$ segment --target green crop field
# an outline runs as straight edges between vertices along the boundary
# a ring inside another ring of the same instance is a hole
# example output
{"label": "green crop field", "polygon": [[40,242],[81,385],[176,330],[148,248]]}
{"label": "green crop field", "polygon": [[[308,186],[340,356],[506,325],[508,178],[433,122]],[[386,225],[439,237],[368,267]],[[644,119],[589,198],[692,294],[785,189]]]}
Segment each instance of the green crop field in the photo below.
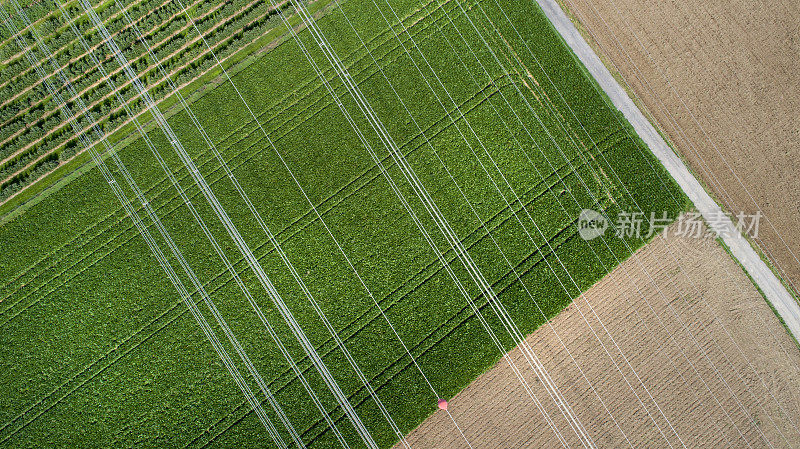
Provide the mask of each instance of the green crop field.
{"label": "green crop field", "polygon": [[[371,0],[318,1],[309,5],[333,46],[521,330],[527,335],[544,322],[534,302],[551,318],[645,241],[636,237],[581,240],[576,223],[582,208],[603,209],[613,218],[623,211],[666,212],[672,218],[685,208],[684,196],[648,150],[632,139],[627,124],[608,106],[533,0],[501,1],[516,31],[493,0],[391,0],[391,5],[459,107],[457,112],[405,34],[384,0],[376,2],[393,27],[388,27]],[[273,443],[97,169],[88,169],[62,179],[57,188],[43,189],[29,206],[5,217],[0,226],[0,447],[187,447],[254,447]],[[301,52],[279,22],[267,17],[245,41],[273,32],[249,58],[231,61],[234,82],[341,244],[410,351],[441,396],[451,398],[501,356]],[[208,89],[191,90],[193,109],[403,432],[411,431],[436,409],[436,399],[231,87],[205,58],[176,78],[181,84],[207,72]],[[337,441],[142,140],[123,136],[115,133],[120,155],[308,446],[338,447]],[[396,438],[184,111],[174,110],[169,122],[370,431],[382,447],[392,446]],[[349,442],[359,438],[316,372],[159,129],[149,133],[295,358]],[[202,0],[193,2],[192,15],[220,22],[229,16],[238,25],[265,17],[265,2]],[[170,2],[137,0],[137,18],[152,10],[165,24],[151,42],[169,37],[167,46],[181,46],[197,37],[192,31],[165,19],[181,12]],[[509,351],[514,343],[450,249],[443,253]],[[370,128],[305,28],[299,35],[363,130]],[[76,45],[56,9],[44,1],[30,18],[49,17],[52,49]],[[436,229],[374,132],[366,135],[428,228]],[[520,199],[508,206],[481,167],[487,166],[506,198],[514,197],[466,125],[470,125]],[[119,107],[105,86],[85,98],[106,103],[98,115]],[[119,42],[131,61],[145,51],[128,35]],[[3,28],[4,67],[18,50]],[[159,99],[168,93],[154,76],[143,78]],[[84,16],[81,25],[92,46],[101,43]],[[103,18],[116,17],[114,2],[99,2]],[[420,133],[392,90],[396,90],[425,134]],[[469,21],[477,27],[504,67],[496,62]],[[425,83],[426,77],[449,109],[445,112]],[[456,29],[476,52],[488,75],[472,56]],[[48,93],[42,87],[29,95],[36,102]],[[440,233],[431,232],[440,248],[448,248]],[[66,127],[63,136],[46,148],[71,140]],[[497,242],[515,270],[510,269],[490,237]],[[480,219],[473,214],[456,185],[465,193]],[[0,99],[4,102],[16,92],[5,88]],[[344,15],[358,31],[367,48],[355,35]],[[420,76],[405,48],[426,75]],[[118,111],[113,118],[121,123],[128,118]],[[546,238],[539,237],[528,213]],[[17,150],[3,145],[3,156]],[[574,118],[562,95],[585,127]],[[67,51],[58,60],[66,65]]]}

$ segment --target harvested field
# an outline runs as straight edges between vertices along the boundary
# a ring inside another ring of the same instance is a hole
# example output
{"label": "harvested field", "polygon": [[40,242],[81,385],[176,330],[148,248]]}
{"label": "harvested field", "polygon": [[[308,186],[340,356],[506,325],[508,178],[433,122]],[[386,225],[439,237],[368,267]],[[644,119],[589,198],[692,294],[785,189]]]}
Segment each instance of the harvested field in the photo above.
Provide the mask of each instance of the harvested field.
{"label": "harvested field", "polygon": [[[731,258],[712,240],[672,236],[655,239],[586,292],[585,296],[610,331],[687,447],[746,447],[745,440],[755,448],[767,446],[750,418],[775,448],[800,446],[800,354],[760,295]],[[501,363],[484,374],[450,401],[449,410],[475,447],[554,447],[557,442],[506,363]],[[600,335],[599,324],[591,315],[585,301],[580,298],[550,322],[618,422],[634,447],[665,447],[666,444],[580,315],[579,308]],[[550,328],[543,327],[527,338],[600,448],[628,446]],[[418,448],[455,448],[465,446],[446,414],[440,410],[410,434],[409,443]],[[674,446],[680,445],[640,385],[636,390]],[[735,395],[735,399],[681,325],[676,315],[686,324]],[[631,373],[606,337],[602,340],[630,379]],[[552,417],[558,414],[550,399],[542,399]],[[535,382],[535,392],[539,398],[547,398],[543,388]],[[513,359],[523,365],[520,349],[512,351]],[[664,324],[663,328],[639,293],[639,290]],[[732,343],[720,323],[730,332],[738,347]],[[708,386],[704,387],[692,364]],[[530,370],[525,373],[530,380],[535,377]],[[672,342],[665,326],[679,344]],[[736,404],[738,399],[750,417]],[[720,409],[717,398],[730,418]],[[754,375],[753,366],[764,383]]]}
{"label": "harvested field", "polygon": [[668,2],[559,0],[578,22],[578,26],[613,72],[619,72],[640,101],[640,105],[662,129],[695,172],[730,212],[754,213],[759,208],[770,221],[762,220],[757,241],[762,249],[797,292],[800,285],[799,235],[797,225],[800,220],[800,180],[796,162],[800,141],[800,95],[796,88],[800,83],[800,3],[790,0],[772,2],[726,1],[697,2],[682,0]]}

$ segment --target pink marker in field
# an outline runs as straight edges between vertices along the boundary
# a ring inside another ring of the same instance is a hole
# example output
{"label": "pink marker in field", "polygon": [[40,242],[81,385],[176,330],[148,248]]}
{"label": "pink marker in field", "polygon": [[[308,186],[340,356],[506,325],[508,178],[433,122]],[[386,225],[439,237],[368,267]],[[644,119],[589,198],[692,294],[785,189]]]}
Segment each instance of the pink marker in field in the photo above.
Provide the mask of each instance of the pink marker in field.
{"label": "pink marker in field", "polygon": [[439,409],[444,410],[446,411],[448,408],[448,404],[447,400],[443,399],[439,399],[437,404]]}

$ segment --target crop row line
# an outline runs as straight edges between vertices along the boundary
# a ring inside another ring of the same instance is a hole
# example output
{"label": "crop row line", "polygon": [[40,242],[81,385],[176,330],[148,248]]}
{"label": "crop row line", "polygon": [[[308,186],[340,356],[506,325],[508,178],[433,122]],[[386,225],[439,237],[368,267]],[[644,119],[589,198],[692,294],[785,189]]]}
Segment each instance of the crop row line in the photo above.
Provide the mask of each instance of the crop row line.
{"label": "crop row line", "polygon": [[[21,191],[48,175],[52,170],[48,169],[44,174],[38,175],[40,166],[54,155],[57,160],[54,169],[73,160],[85,150],[81,150],[67,154],[62,153],[73,141],[63,141],[53,150],[41,156],[35,161],[19,171],[6,182],[0,195],[0,204],[11,199]],[[169,76],[176,74],[181,75],[191,66],[198,65],[197,61],[209,55],[203,54],[185,66],[178,69]],[[235,56],[242,48],[249,47],[259,40],[264,36],[257,36],[251,42],[235,51],[222,60],[226,61],[229,57]],[[131,123],[131,119],[127,119],[107,134],[113,134]],[[109,114],[108,119],[113,119],[120,115],[120,109],[116,108]],[[178,87],[183,88],[194,83],[196,79],[190,79]],[[205,76],[215,68],[210,66],[206,71],[202,72],[199,77]],[[235,33],[219,43],[220,46],[225,44],[228,39],[236,37]],[[110,123],[102,123],[103,126],[110,126],[114,124]],[[159,103],[169,98],[165,97],[159,100]],[[144,115],[144,111],[137,115]],[[32,178],[36,174],[36,179]],[[241,32],[245,31],[243,27]]]}
{"label": "crop row line", "polygon": [[[48,176],[52,170],[47,170],[44,174],[38,175],[39,165],[44,159],[40,158],[36,164],[31,164],[8,182],[0,192],[0,205],[14,197],[27,187],[36,183]],[[84,149],[65,155],[59,152],[64,150],[72,141],[61,142],[54,150],[48,153],[57,155],[57,168],[72,161],[86,151]],[[203,71],[198,76],[179,85],[177,89],[183,89],[212,72],[215,68],[211,66]],[[235,56],[243,49],[253,45],[264,37],[258,36],[248,43],[235,50],[230,54],[222,58],[223,63]],[[112,135],[120,131],[131,123],[131,119],[127,119],[105,134]],[[177,74],[183,74],[189,66],[195,64],[199,58],[173,72],[170,76]],[[120,116],[120,108],[118,107],[112,111],[110,115]],[[20,185],[11,192],[5,192],[16,184]],[[157,104],[165,101],[168,97],[158,99]],[[266,47],[280,40],[279,36]],[[235,34],[218,43],[222,45],[224,41],[235,36]],[[146,111],[142,111],[136,117],[144,115]],[[100,123],[105,126],[110,123]],[[30,178],[36,174],[36,178]],[[17,183],[17,179],[22,180]]]}
{"label": "crop row line", "polygon": [[[165,322],[161,322],[161,325],[128,348],[120,352],[119,349],[154,324],[158,324],[161,319],[171,312],[177,309],[183,302],[179,301],[143,326],[130,336],[102,355],[80,371],[72,376],[42,398],[31,405],[15,417],[0,427],[0,441],[6,440],[21,430],[68,397],[90,381],[113,365],[119,360],[150,339],[173,322],[187,313],[189,309],[187,308]],[[46,405],[27,421],[20,426],[13,429],[9,435],[2,437],[2,432],[22,419],[32,411],[42,405],[51,397],[102,362],[104,360],[108,360],[107,364],[81,381],[51,403]],[[116,354],[114,358],[110,357]]]}
{"label": "crop row line", "polygon": [[[22,271],[11,279],[7,286],[20,279],[49,258],[55,255],[64,255],[63,248],[71,244],[84,236],[92,229],[110,219],[116,217],[121,208],[107,214],[99,220],[86,228],[69,241],[54,249],[26,269]],[[291,94],[287,94],[284,98],[271,105],[263,112],[258,115],[260,117],[268,113],[271,109],[276,108],[284,101],[292,97]],[[229,133],[220,140],[220,144],[224,143],[231,137],[246,127],[242,125]],[[148,193],[157,186],[165,182],[167,178],[161,178],[156,182],[154,186],[148,188],[144,193]],[[313,89],[293,103],[295,104],[309,95],[318,90],[319,86],[315,85]],[[310,77],[308,81],[302,84],[304,86],[311,85],[315,78]],[[113,224],[94,235],[93,238],[102,233],[106,232]],[[353,63],[354,64],[364,58],[367,54],[365,53],[356,59]],[[235,142],[235,144],[249,137],[249,133],[245,135]],[[208,155],[209,151],[207,148],[200,155]],[[233,144],[224,146],[223,150],[230,148]],[[202,163],[202,165],[209,161],[213,160],[209,155],[207,161]],[[246,125],[252,124],[252,120],[247,120]],[[157,194],[159,195],[166,189],[163,189]],[[116,221],[123,221],[119,217]],[[379,44],[378,47],[389,40]],[[429,4],[434,0],[428,0]],[[48,268],[54,267],[55,263]],[[360,73],[367,70],[363,69]],[[448,3],[453,0],[447,0]],[[398,45],[393,48],[399,48]],[[289,109],[286,106],[284,110]]]}
{"label": "crop row line", "polygon": [[[446,320],[443,325],[433,330],[420,341],[409,348],[409,352],[418,351],[413,358],[419,360],[445,339],[450,336],[470,320],[476,319],[470,306],[465,305],[455,314]],[[379,391],[388,385],[393,378],[415,364],[403,353],[393,361],[385,368],[374,375],[370,380],[370,384],[377,384],[374,390]],[[528,263],[533,256],[540,253],[534,249],[514,267],[521,278],[531,272],[543,261],[541,257],[534,261],[525,269],[520,268],[523,264]],[[501,279],[491,283],[492,288],[496,288],[496,295],[501,295],[519,281],[516,276],[501,287]],[[355,408],[361,406],[369,399],[363,396],[363,387],[359,387],[347,397],[352,402],[357,396],[361,396],[354,404]],[[552,254],[577,235],[577,230],[567,234],[563,241],[554,245],[552,251],[548,249],[544,257]],[[482,294],[478,294],[472,297],[480,313],[490,304]],[[330,412],[336,425],[341,421],[342,416],[337,405]],[[308,440],[310,446],[328,431],[323,428]],[[318,418],[312,425],[300,434],[304,437],[320,424]],[[575,229],[576,219],[563,228],[561,232],[570,229]],[[502,279],[508,279],[513,273],[512,269],[503,274]],[[391,369],[406,359],[408,360],[392,372]],[[446,326],[454,321],[457,321],[448,328]],[[274,392],[279,393],[283,388],[279,388]],[[438,337],[434,335],[443,331]],[[339,414],[339,417],[332,416]]]}
{"label": "crop row line", "polygon": [[[0,313],[0,316],[4,315],[15,306],[37,291],[87,259],[93,254],[132,229],[131,225],[127,225],[127,227],[106,241],[93,251],[85,254],[80,259],[61,271],[52,278],[34,289],[34,290],[23,296]],[[322,206],[334,198],[358,180],[372,171],[376,167],[372,166],[326,197],[319,205]],[[76,277],[129,241],[136,237],[135,233],[128,238],[76,273],[69,279],[65,279],[64,283]],[[47,292],[0,324],[0,328],[4,327],[7,323],[45,297],[57,290],[60,286],[55,286]],[[376,178],[380,174],[373,174],[372,178],[365,182],[338,202],[328,208],[326,212],[360,190],[364,186]],[[312,215],[310,210],[289,223],[286,227],[279,231],[278,234],[284,233],[301,220]],[[156,207],[157,212],[169,205],[175,197],[174,196]],[[257,153],[232,167],[235,170],[257,155]],[[450,126],[446,124],[433,135],[438,135]],[[177,204],[166,213],[168,214],[180,208],[182,204]],[[260,139],[241,152],[246,151],[256,146]],[[408,153],[415,151],[424,144],[421,143],[411,149]],[[404,146],[410,145],[419,135],[405,143]],[[196,192],[189,197],[193,199],[200,193]],[[216,182],[222,179],[221,175],[211,182]],[[429,129],[437,123],[444,121],[444,116],[439,121],[435,122]],[[473,109],[483,102],[479,102],[471,108]],[[212,174],[221,169],[217,167]]]}
{"label": "crop row line", "polygon": [[[145,326],[135,332],[120,343],[113,349],[106,353],[66,381],[39,401],[31,406],[22,414],[10,422],[3,426],[0,430],[7,427],[36,407],[51,397],[68,384],[106,358],[120,347],[126,344],[146,328],[157,322],[181,304],[183,302],[176,302],[173,306],[168,309],[152,320]],[[433,260],[389,293],[379,300],[379,304],[383,304],[388,300],[395,296],[410,280],[423,274],[436,264],[436,260]],[[444,268],[440,267],[422,279],[410,290],[404,293],[399,297],[389,303],[385,310],[388,310],[400,301],[405,298],[427,282]],[[165,327],[179,317],[185,314],[188,309],[186,309],[177,316],[171,319],[162,326],[157,329],[143,340],[137,343],[108,364],[111,365]],[[476,228],[465,237],[465,242],[471,239],[479,232],[481,233],[474,242],[468,243],[468,247],[470,248],[482,241],[488,236],[486,227],[480,226]],[[535,201],[555,185],[562,181],[573,172],[570,171],[562,175],[546,189],[539,192],[532,198],[527,201],[526,206]],[[347,341],[356,335],[376,319],[381,314],[373,314],[368,321],[347,334],[344,339]],[[369,310],[359,316],[343,327],[341,333],[345,333],[356,324],[368,315]],[[94,377],[99,372],[82,382],[66,394],[61,396],[56,402],[50,405],[47,409],[51,408]],[[333,340],[329,337],[319,345],[320,350],[324,350],[323,355],[326,355],[337,348],[333,347],[324,348]],[[227,277],[223,283],[213,288],[209,293],[213,294],[226,286],[233,277]],[[498,218],[503,212],[507,212],[508,207],[503,207],[500,211],[496,212],[485,224],[490,224]],[[504,224],[510,219],[511,215],[508,215],[499,222],[492,226],[490,232],[497,229]],[[289,374],[289,369],[280,374],[269,383],[270,386],[279,381],[282,376]],[[446,253],[450,262],[454,261],[455,256],[450,249]],[[223,271],[205,284],[209,285],[226,272]],[[303,229],[297,229],[294,234],[284,238],[281,243],[285,242]],[[571,222],[559,231],[554,238],[566,229],[570,227]],[[542,181],[530,189],[525,194],[530,192],[543,183]],[[258,251],[268,242],[262,242],[256,250]],[[307,357],[302,357],[299,363],[303,363],[307,361]],[[233,265],[240,265],[241,258]],[[262,258],[269,254],[270,250],[259,258]],[[324,214],[333,209],[333,206],[323,213]],[[567,167],[564,163],[560,168]],[[310,364],[304,370],[310,369]],[[515,205],[515,208],[523,207]],[[107,365],[100,372],[108,367]],[[40,413],[33,419],[41,415]]]}
{"label": "crop row line", "polygon": [[[413,356],[417,360],[474,316],[471,309],[468,305],[464,305],[459,311],[452,315],[440,326],[430,331],[419,341],[409,348],[409,352],[417,350],[424,344],[428,344],[419,353]],[[541,254],[541,252],[534,250],[523,258],[514,268],[522,277],[530,272],[544,259],[540,257],[520,273],[519,268],[524,264],[530,262],[534,255]],[[578,233],[574,226],[575,220],[572,220],[558,231],[550,240],[553,241],[569,229],[574,229],[564,240],[553,246],[554,252]],[[389,372],[392,366],[407,358],[407,354],[403,353],[385,368],[372,376],[369,384],[374,384],[381,376]],[[199,447],[205,447],[249,415],[249,411],[246,412]],[[409,361],[394,374],[388,376],[375,387],[376,392],[387,385],[390,379],[407,368],[413,366],[413,362]],[[481,293],[472,298],[475,302],[482,301],[477,305],[479,310],[483,310],[489,303]],[[290,378],[273,390],[277,395],[294,381]],[[509,269],[491,285],[495,287],[500,284],[501,280],[509,277],[514,269]],[[245,404],[241,404],[209,428],[213,427],[241,409]],[[333,419],[337,424],[343,417],[337,405],[330,411],[330,415],[338,414],[341,415]],[[300,434],[304,436],[320,424],[318,419]],[[363,392],[363,387],[359,387],[348,395],[348,400],[352,400],[358,394]],[[517,279],[513,279],[507,284],[497,292],[501,293],[515,283]],[[309,440],[309,445],[327,431],[323,430]],[[447,325],[466,313],[466,315],[448,329]],[[431,340],[435,334],[444,329],[445,334]],[[329,355],[336,348],[331,348],[322,355]],[[361,398],[356,406],[361,405],[368,398]],[[452,263],[456,258],[452,254],[448,262]],[[310,369],[310,365],[301,368],[304,372]],[[270,388],[279,379],[269,382]],[[199,439],[197,436],[187,447]],[[306,363],[303,358],[297,364]],[[548,250],[545,256],[550,255],[552,251]],[[442,266],[435,271],[441,273]],[[435,260],[429,265],[435,265]],[[396,300],[392,305],[397,304]],[[448,248],[448,253],[452,252]]]}
{"label": "crop row line", "polygon": [[[356,181],[360,178],[366,175],[373,167],[365,170],[355,177],[351,179],[348,183],[343,186],[339,190],[335,191],[327,197],[325,199],[322,204],[326,201],[330,200],[342,190],[350,185]],[[484,86],[483,90],[477,92],[471,97],[463,102],[460,107],[466,106],[468,102],[473,100],[484,93],[488,88],[493,86],[490,83]],[[321,99],[328,102],[320,108],[314,111],[311,116],[307,117],[302,120],[304,122],[311,119],[315,115],[325,108],[333,104],[332,101],[328,100],[324,97]],[[254,147],[265,138],[260,138],[248,147],[241,151],[235,155],[230,159],[231,161],[240,155],[244,153]],[[89,241],[93,239],[97,236],[102,234],[106,232],[113,226],[119,223],[124,221],[124,218],[118,218],[118,220],[103,230],[94,235]],[[288,130],[278,127],[277,129],[284,133],[275,137],[276,142],[281,139],[291,132],[292,128]],[[446,116],[443,116],[429,126],[427,127],[426,131],[430,131],[436,125],[442,122]],[[292,121],[308,108],[302,110],[297,112],[295,116],[288,118],[287,117],[287,121]],[[416,134],[413,138],[407,141],[405,145],[410,145],[413,141],[421,136],[420,134]],[[469,112],[478,106],[483,103],[483,100],[469,107]],[[159,195],[164,192],[170,190],[166,188],[159,191],[154,198],[158,198]],[[204,162],[200,163],[200,166],[204,166],[208,162],[214,161],[210,157]],[[237,168],[247,161],[255,155],[251,155],[248,159],[238,164],[233,168]],[[175,199],[177,197],[174,193],[173,196],[164,201],[168,203]],[[19,290],[19,288],[11,293],[5,296],[1,302],[9,297],[15,293]],[[68,256],[65,256],[57,262],[55,262],[51,265],[51,269],[59,262]],[[219,171],[221,167],[216,167],[211,173],[213,174]],[[152,189],[156,187],[160,182],[147,189],[148,193]],[[57,250],[59,253],[64,254],[63,247]],[[215,182],[221,179],[221,175],[212,181]],[[183,174],[179,179],[183,179],[189,174]],[[234,144],[246,139],[248,137],[243,137]],[[308,215],[312,212],[309,210],[303,215]],[[372,72],[369,76],[373,75],[378,72]],[[388,160],[389,156],[385,157],[384,161]],[[115,240],[113,239],[109,239],[107,243]],[[443,130],[438,130],[437,134],[442,131]],[[34,279],[39,276],[35,275]],[[5,313],[3,310],[0,314]],[[493,91],[490,95],[494,95]],[[207,151],[203,153],[207,155]],[[128,229],[132,229],[129,225]],[[111,214],[113,217],[114,213]],[[499,87],[506,86],[504,85]],[[119,233],[117,237],[120,235]],[[299,217],[302,218],[303,216]]]}
{"label": "crop row line", "polygon": [[[54,16],[55,14],[55,9],[50,9],[46,15],[42,17],[19,29],[19,33],[17,35],[21,37],[24,33],[30,33],[30,26],[38,26],[41,22]],[[8,58],[10,64],[18,61],[24,63],[20,59],[24,57],[24,52],[20,50]],[[9,37],[0,41],[0,49],[4,48],[8,45],[15,45],[13,39],[15,35],[9,35]],[[65,26],[62,26],[43,35],[45,39],[52,36],[60,31]],[[64,7],[72,9],[75,5],[74,4],[75,0],[70,0],[64,3]],[[94,7],[98,8],[102,5],[104,1],[108,3],[108,0],[100,0]],[[25,47],[25,51],[35,48],[36,44],[35,43]],[[17,14],[12,12],[11,17]],[[30,2],[34,4],[39,2]],[[50,42],[50,40],[46,40],[46,42]]]}
{"label": "crop row line", "polygon": [[[43,57],[38,60],[36,66],[26,65],[24,69],[0,84],[1,89],[12,83],[16,82],[19,78],[26,75],[46,62],[47,58]],[[37,77],[34,83],[19,91],[13,96],[0,103],[0,108],[4,108],[14,100],[21,94],[44,83],[45,79],[51,79],[55,74],[55,72],[48,72],[46,78],[42,79]],[[58,47],[52,55],[56,58],[74,46],[78,38],[74,37],[64,45]],[[169,0],[161,0],[162,3],[136,19],[137,23],[147,18],[168,3]],[[70,59],[65,66],[72,64],[84,58],[89,52],[84,52]],[[116,20],[122,17],[121,12],[116,12],[107,18],[109,26]],[[137,0],[125,6],[126,10],[133,8],[148,0]],[[115,37],[129,27],[129,24],[111,34]],[[59,88],[63,88],[64,84],[58,80],[54,80],[54,84]],[[100,44],[91,47],[93,51],[101,45]],[[34,48],[39,44],[33,43],[30,48]],[[5,121],[2,126],[8,125],[8,121]],[[192,0],[196,3],[204,0]],[[44,98],[51,98],[49,94]],[[67,25],[63,25],[65,30]],[[71,81],[76,81],[74,77]],[[161,24],[155,24],[156,27]]]}
{"label": "crop row line", "polygon": [[[152,28],[145,33],[145,37],[150,37],[170,23],[181,13],[177,12],[163,22],[155,23]],[[0,105],[0,107],[5,107],[12,101],[20,95],[42,84],[45,80],[38,77],[35,82],[19,92]],[[16,117],[41,104],[47,99],[51,97],[50,95],[44,95],[41,99],[36,102],[31,102],[27,108],[20,111],[14,116],[10,118],[0,126],[5,126]],[[68,67],[87,58],[90,53],[81,49],[82,53],[70,59],[64,66],[65,72],[69,70]],[[146,19],[167,4],[170,0],[162,0],[163,2],[155,8],[149,11],[145,14],[136,18],[136,24]],[[75,77],[69,78],[69,81],[73,83],[97,71],[96,66],[91,66],[87,71]],[[73,37],[71,41],[56,50],[54,57],[57,58],[59,54],[64,52],[74,45],[78,38]],[[132,26],[126,23],[122,28],[112,33],[113,38],[124,32]],[[5,83],[14,82],[17,77],[24,76],[26,72],[21,72]],[[57,87],[63,89],[67,84],[56,79]],[[100,62],[109,62],[113,57],[109,55],[105,55]],[[91,46],[91,51],[96,51],[103,43],[99,43]],[[122,13],[118,12],[108,18],[113,20],[120,17],[114,17]],[[192,7],[205,0],[193,0]],[[49,72],[47,79],[55,75],[55,72]],[[222,3],[210,10],[215,10],[222,6]],[[137,0],[138,3],[147,0]],[[33,70],[29,66],[26,70]],[[79,96],[84,96],[82,91]],[[44,58],[39,62],[44,62]],[[5,87],[0,84],[0,88]],[[127,5],[127,8],[133,5]]]}
{"label": "crop row line", "polygon": [[[4,159],[0,166],[0,171],[6,171],[10,161],[30,151],[35,145],[45,142],[48,136],[61,134],[68,123],[63,123],[37,139],[33,140]],[[193,47],[200,47],[201,37],[197,36],[166,56],[161,63],[167,63],[172,60],[178,60]],[[244,10],[258,4],[258,0],[254,0],[234,15],[225,18],[206,31],[206,36],[211,35],[219,29],[236,20]],[[167,76],[174,76],[209,54],[209,50],[203,50],[184,65],[180,66]],[[115,92],[109,92],[87,106],[87,111],[94,110],[103,104],[110,103]],[[82,90],[76,95],[68,99],[66,103],[71,103],[91,89],[95,89],[104,83],[104,79],[99,79]],[[275,9],[268,9],[263,16],[258,16],[242,27],[245,29],[251,26],[256,22],[270,17],[275,14]],[[45,121],[49,118],[58,113],[58,109],[50,111],[36,121],[34,125]],[[120,105],[107,114],[101,117],[99,121],[104,121],[116,115],[120,110]],[[212,46],[215,50],[242,30],[238,30]],[[38,161],[37,159],[11,175],[2,181],[3,184]],[[145,78],[151,73],[155,73],[156,68],[154,64],[142,71],[141,77]],[[121,92],[130,88],[132,82],[128,80],[120,84],[117,91]],[[154,45],[158,47],[167,44],[171,40],[169,35]],[[135,64],[141,60],[146,60],[148,55],[144,53],[136,57],[131,63]],[[156,89],[165,82],[167,78],[162,78],[153,85],[152,90]],[[111,72],[109,76],[113,77],[122,72],[123,68],[119,67]],[[130,99],[131,103],[138,101],[141,96],[137,94]],[[190,26],[188,22],[179,32],[187,31]],[[213,9],[206,12],[203,18],[207,17],[217,9]],[[84,132],[91,128],[93,124],[89,124],[82,128]],[[6,139],[1,145],[6,146],[10,139]],[[277,6],[284,7],[287,2],[286,0]],[[85,115],[79,114],[75,120],[79,120]],[[219,4],[217,8],[221,7],[225,4]]]}

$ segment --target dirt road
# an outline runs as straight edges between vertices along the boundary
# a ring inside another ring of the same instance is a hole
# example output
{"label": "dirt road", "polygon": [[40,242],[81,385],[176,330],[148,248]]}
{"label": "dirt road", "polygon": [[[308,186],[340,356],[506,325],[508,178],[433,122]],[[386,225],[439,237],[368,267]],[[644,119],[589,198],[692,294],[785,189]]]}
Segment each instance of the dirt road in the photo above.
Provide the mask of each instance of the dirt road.
{"label": "dirt road", "polygon": [[620,73],[645,109],[689,163],[695,173],[713,192],[718,201],[732,213],[762,211],[768,219],[762,219],[757,242],[794,288],[800,287],[800,178],[796,163],[800,150],[800,64],[800,1],[780,0],[771,2],[739,0],[644,2],[640,0],[558,0],[577,18],[589,39],[611,68]]}
{"label": "dirt road", "polygon": [[[767,447],[766,439],[775,447],[800,447],[800,353],[763,300],[733,260],[712,240],[671,236],[666,240],[659,237],[589,290],[585,296],[630,362],[629,368],[592,314],[586,302],[579,299],[552,321],[553,327],[604,403],[604,407],[556,337],[554,331],[545,326],[527,338],[599,447],[628,447],[625,436],[634,447],[668,447],[658,427],[675,447],[681,447],[676,433],[687,447],[753,447]],[[507,365],[501,362],[450,401],[449,409],[474,448],[558,447],[558,442]],[[408,437],[412,448],[454,448],[467,447],[444,412],[438,411]],[[581,446],[559,418],[557,410],[529,368],[523,372],[574,448]],[[619,366],[618,372],[579,312],[583,312]],[[510,353],[520,366],[526,366],[518,348]],[[646,409],[625,382],[630,381]],[[638,383],[631,367],[641,378],[647,390]],[[619,427],[612,421],[605,407],[611,411]]]}
{"label": "dirt road", "polygon": [[[547,17],[610,99],[614,107],[618,109],[631,124],[638,135],[659,160],[684,191],[703,217],[719,231],[722,239],[736,259],[755,282],[784,321],[788,329],[796,338],[800,338],[800,305],[742,235],[729,216],[725,215],[716,200],[711,197],[695,176],[669,146],[612,74],[582,36],[555,0],[536,0]],[[765,215],[763,228],[772,223]],[[771,258],[773,253],[757,242]],[[785,276],[786,281],[791,282],[791,278]],[[729,209],[735,216],[736,210]],[[653,120],[657,127],[659,122]],[[773,258],[773,264],[778,260]]]}

